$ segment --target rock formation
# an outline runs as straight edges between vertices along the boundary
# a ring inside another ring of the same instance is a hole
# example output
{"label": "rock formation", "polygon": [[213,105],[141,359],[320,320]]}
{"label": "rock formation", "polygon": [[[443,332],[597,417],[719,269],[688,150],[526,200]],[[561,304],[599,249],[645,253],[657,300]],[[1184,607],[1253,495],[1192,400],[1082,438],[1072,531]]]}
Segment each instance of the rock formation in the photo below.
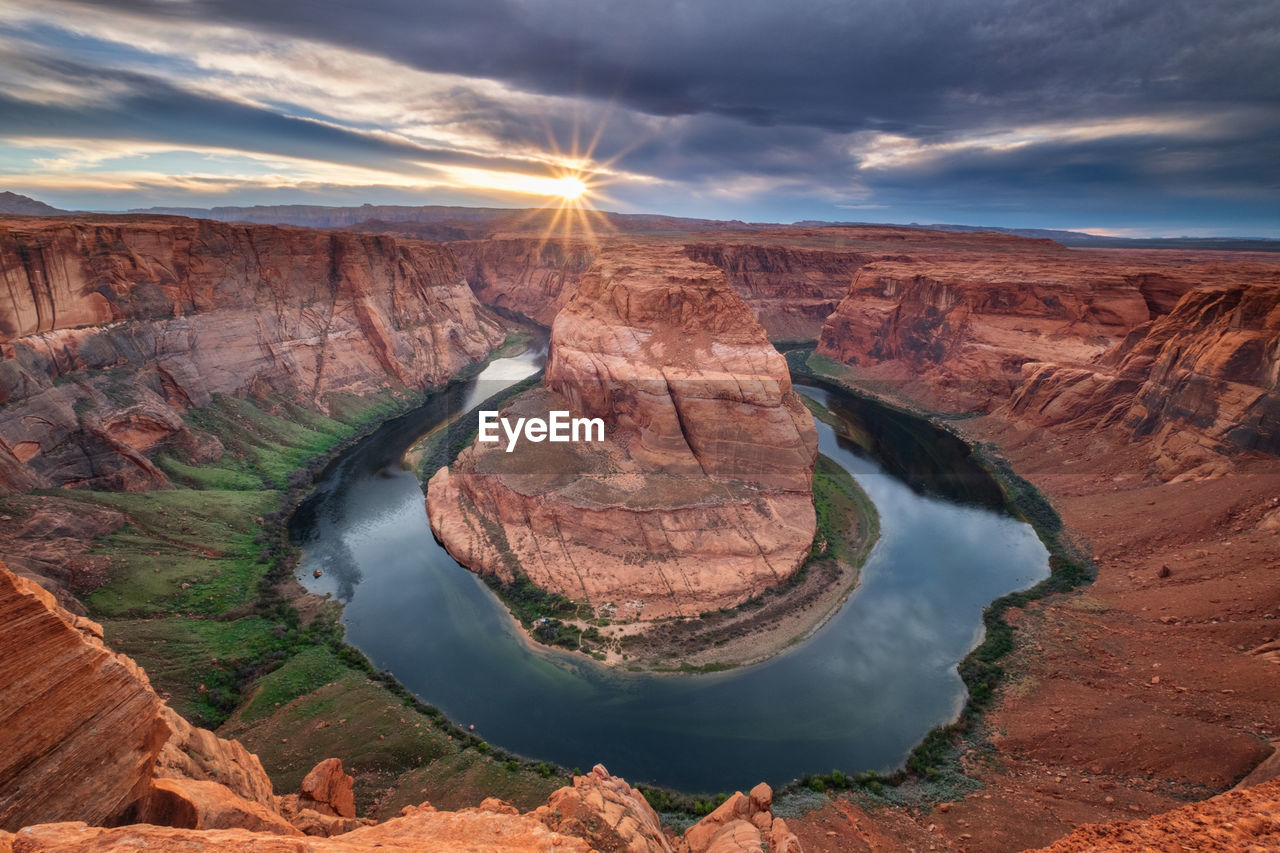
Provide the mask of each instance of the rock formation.
{"label": "rock formation", "polygon": [[613,248],[598,258],[553,326],[545,387],[519,397],[502,415],[507,418],[541,416],[555,409],[606,421],[605,442],[522,444],[516,452],[478,442],[429,482],[428,509],[433,530],[461,563],[510,581],[519,572],[541,587],[615,611],[620,618],[651,619],[731,606],[790,577],[807,555],[815,528],[810,485],[817,444],[812,419],[790,387],[786,365],[719,269],[693,262],[670,247]]}
{"label": "rock formation", "polygon": [[25,828],[12,835],[0,832],[0,853],[53,853],[57,851],[100,851],[193,850],[208,853],[375,853],[421,853],[425,851],[465,850],[480,853],[587,853],[591,849],[587,841],[553,831],[531,817],[498,813],[476,808],[450,812],[438,812],[428,805],[407,808],[405,815],[374,826],[363,827],[332,838],[302,837],[281,837],[245,829],[192,829],[140,824],[111,828],[89,826],[82,822],[51,823]]}
{"label": "rock formation", "polygon": [[586,241],[557,239],[511,237],[498,239],[453,242],[448,245],[457,257],[460,269],[480,301],[485,305],[517,312],[547,326],[551,325],[557,313],[575,293],[578,281],[593,261],[600,247]]}
{"label": "rock formation", "polygon": [[770,811],[772,803],[772,790],[766,783],[760,783],[747,795],[737,792],[704,818],[686,831],[680,849],[681,853],[746,853],[767,849],[772,853],[801,853],[801,845],[795,834],[790,831],[782,818],[775,818]]}
{"label": "rock formation", "polygon": [[1149,444],[1157,469],[1165,478],[1221,474],[1230,467],[1232,458],[1243,453],[1280,454],[1280,272],[1253,284],[1200,287],[1184,296],[1168,315],[1135,327],[1126,339],[1085,368],[1039,362],[1023,365],[1024,381],[1007,404],[1009,418],[1038,427],[1062,425],[1074,429],[1112,429]]}
{"label": "rock formation", "polygon": [[1229,264],[1209,256],[1188,258],[1140,252],[1068,252],[1027,241],[1020,251],[983,254],[926,247],[895,260],[876,260],[858,270],[847,297],[824,324],[818,353],[849,365],[858,379],[882,382],[932,407],[987,413],[1008,406],[1000,413],[1014,422],[1038,428],[1057,424],[1071,430],[1103,429],[1148,444],[1159,473],[1167,478],[1196,469],[1200,474],[1223,471],[1225,457],[1242,452],[1276,453],[1278,300],[1280,269],[1253,256]]}
{"label": "rock formation", "polygon": [[103,644],[101,627],[58,606],[50,593],[0,566],[0,625],[4,626],[4,661],[0,673],[0,828],[13,829],[32,823],[73,819],[104,824],[157,810],[192,815],[233,812],[258,815],[276,808],[271,784],[258,759],[239,744],[194,727],[168,708],[152,690],[146,674],[129,658],[113,653]]}
{"label": "rock formation", "polygon": [[1029,253],[1013,260],[1006,256],[913,259],[875,262],[859,270],[844,301],[825,323],[818,351],[875,378],[895,380],[923,379],[940,390],[951,405],[984,411],[1006,398],[1021,379],[1020,366],[1030,360],[1084,363],[1096,357],[1150,317],[1150,309],[1140,290],[1128,281],[1122,271]]}
{"label": "rock formation", "polygon": [[772,341],[808,341],[817,339],[825,321],[849,292],[849,285],[856,271],[871,258],[860,252],[797,248],[780,239],[776,244],[691,243],[684,250],[693,260],[713,265],[724,271],[728,281],[752,309]]}
{"label": "rock formation", "polygon": [[99,625],[60,609],[50,594],[28,580],[16,577],[0,564],[0,623],[4,628],[4,653],[0,669],[0,829],[16,829],[30,823],[76,819],[99,823],[115,818],[147,792],[156,760],[170,735],[160,699],[151,690],[145,674],[129,659],[112,653],[103,643]]}
{"label": "rock formation", "polygon": [[180,412],[209,402],[214,394],[279,394],[325,411],[332,394],[428,388],[480,358],[505,338],[501,324],[475,301],[450,252],[438,246],[383,237],[167,218],[81,217],[0,221],[0,488],[24,490],[34,486],[83,485],[116,489],[151,489],[168,481],[147,457],[162,443],[179,444],[194,461],[216,457],[221,450],[186,428]]}
{"label": "rock formation", "polygon": [[551,829],[585,839],[596,849],[604,853],[670,853],[671,847],[664,833],[658,816],[641,794],[635,791],[622,779],[611,776],[602,765],[596,765],[587,775],[574,777],[572,786],[559,789],[550,796],[546,804],[532,813]]}

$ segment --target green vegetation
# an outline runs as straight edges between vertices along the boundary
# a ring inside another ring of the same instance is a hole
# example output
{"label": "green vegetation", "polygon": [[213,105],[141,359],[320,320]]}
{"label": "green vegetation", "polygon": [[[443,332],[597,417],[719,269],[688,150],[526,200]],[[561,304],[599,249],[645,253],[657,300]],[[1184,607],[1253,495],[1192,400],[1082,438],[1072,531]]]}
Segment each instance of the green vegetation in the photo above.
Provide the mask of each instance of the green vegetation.
{"label": "green vegetation", "polygon": [[[306,600],[305,616],[298,610],[292,577],[296,561],[284,524],[330,460],[383,421],[422,401],[387,391],[366,398],[332,394],[327,400],[335,416],[328,418],[285,399],[217,397],[207,406],[186,412],[185,418],[201,448],[226,448],[212,463],[172,449],[155,460],[179,487],[142,494],[57,490],[57,498],[108,506],[124,514],[127,523],[96,541],[92,552],[109,557],[108,582],[82,597],[92,617],[103,624],[107,642],[145,667],[153,685],[191,722],[240,739],[259,755],[279,791],[295,790],[303,775],[321,759],[338,754],[356,778],[361,807],[416,804],[424,799],[459,808],[494,794],[531,809],[563,782],[564,770],[544,762],[533,765],[481,740],[412,696],[387,673],[379,673],[359,651],[345,644],[337,607]],[[523,349],[525,337],[511,336],[505,349]],[[554,601],[541,603],[542,611],[560,613],[564,608]]]}
{"label": "green vegetation", "polygon": [[[869,497],[844,468],[826,456],[819,455],[815,468],[813,486],[817,525],[810,560],[834,560],[860,567],[880,533],[878,512]],[[850,519],[857,519],[856,529],[851,530]]]}

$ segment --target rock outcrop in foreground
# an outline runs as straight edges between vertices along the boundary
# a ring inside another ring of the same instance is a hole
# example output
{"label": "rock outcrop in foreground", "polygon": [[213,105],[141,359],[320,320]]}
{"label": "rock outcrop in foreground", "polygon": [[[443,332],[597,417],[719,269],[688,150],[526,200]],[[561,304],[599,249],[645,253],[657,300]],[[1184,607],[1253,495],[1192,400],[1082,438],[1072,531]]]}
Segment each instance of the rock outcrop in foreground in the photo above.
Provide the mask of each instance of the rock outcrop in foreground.
{"label": "rock outcrop in foreground", "polygon": [[596,260],[553,325],[545,386],[521,396],[504,411],[503,418],[544,417],[553,409],[605,420],[605,442],[523,443],[509,454],[502,444],[475,443],[429,482],[428,510],[433,530],[460,563],[510,581],[520,572],[542,588],[587,601],[621,618],[653,619],[729,607],[787,579],[807,556],[815,529],[811,485],[817,438],[811,417],[791,388],[788,369],[747,307],[716,268],[693,262],[673,247],[615,247]]}
{"label": "rock outcrop in foreground", "polygon": [[195,728],[165,705],[151,688],[146,675],[132,660],[105,647],[100,625],[59,608],[52,595],[27,579],[15,576],[0,562],[0,625],[4,625],[0,688],[0,829],[14,830],[30,823],[75,820],[106,824],[162,814],[179,815],[192,826],[220,822],[213,815],[239,814],[236,824],[297,834],[278,814],[271,783],[257,758],[237,742],[224,740],[206,730]]}
{"label": "rock outcrop in foreground", "polygon": [[423,389],[443,381],[505,340],[500,322],[476,302],[451,253],[440,246],[376,236],[228,224],[179,218],[80,216],[31,220],[0,218],[0,489],[77,485],[118,490],[143,490],[169,482],[149,458],[160,446],[171,445],[198,464],[218,456],[222,449],[186,427],[181,412],[210,403],[214,394],[274,394],[326,412],[334,394]]}

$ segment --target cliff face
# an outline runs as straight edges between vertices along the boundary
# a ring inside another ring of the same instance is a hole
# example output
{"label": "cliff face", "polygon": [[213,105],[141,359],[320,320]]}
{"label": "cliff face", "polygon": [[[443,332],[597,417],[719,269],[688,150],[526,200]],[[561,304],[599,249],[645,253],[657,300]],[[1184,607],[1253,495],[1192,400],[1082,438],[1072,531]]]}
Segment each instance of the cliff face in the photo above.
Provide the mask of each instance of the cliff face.
{"label": "cliff face", "polygon": [[213,394],[275,393],[325,411],[330,394],[425,388],[478,359],[504,339],[500,322],[477,304],[450,253],[441,247],[384,237],[143,217],[89,217],[0,223],[0,487],[79,485],[118,489],[152,488],[167,482],[147,457],[162,441],[183,444],[194,460],[217,457],[221,448],[204,446],[184,428],[180,411],[209,403]]}
{"label": "cliff face", "polygon": [[509,454],[499,445],[477,443],[430,480],[427,506],[433,529],[457,559],[476,570],[511,579],[517,570],[544,588],[616,610],[620,618],[654,619],[673,614],[691,615],[737,603],[791,576],[807,554],[815,528],[810,485],[817,441],[811,418],[791,389],[786,365],[719,269],[691,261],[672,247],[624,247],[605,252],[582,279],[573,300],[560,312],[553,327],[545,387],[522,396],[503,413],[506,418],[541,416],[555,408],[606,421],[606,441],[574,444],[525,443]]}
{"label": "cliff face", "polygon": [[1030,243],[1021,251],[990,255],[924,249],[915,259],[877,260],[857,272],[848,295],[823,326],[818,352],[848,365],[859,379],[896,383],[901,394],[934,407],[993,414],[1025,427],[1060,426],[1070,430],[1105,430],[1114,437],[1143,443],[1162,477],[1222,472],[1229,456],[1252,452],[1276,454],[1277,300],[1280,296],[1280,268],[1253,255],[1238,261],[1154,253],[1049,251]]}
{"label": "cliff face", "polygon": [[1066,367],[1048,362],[1024,365],[1024,381],[1009,401],[1006,414],[1012,420],[1038,427],[1065,425],[1076,429],[1110,429],[1149,444],[1158,471],[1166,477],[1220,473],[1228,469],[1230,458],[1243,453],[1280,454],[1280,272],[1252,285],[1205,286],[1185,295],[1168,315],[1137,327],[1124,340],[1088,367]]}
{"label": "cliff face", "polygon": [[[816,340],[824,321],[847,294],[853,274],[872,257],[861,252],[820,250],[778,244],[743,243],[690,243],[683,248],[690,259],[722,269],[728,282],[747,303],[771,340]],[[516,311],[548,326],[572,297],[581,278],[598,254],[616,240],[601,243],[559,238],[497,237],[449,243],[467,280],[483,304]]]}
{"label": "cliff face", "polygon": [[534,238],[530,237],[453,242],[449,247],[456,255],[462,272],[481,302],[486,305],[515,311],[550,327],[558,311],[573,297],[579,279],[592,263],[600,247],[584,241]]}
{"label": "cliff face", "polygon": [[728,281],[752,309],[772,341],[798,341],[817,340],[826,319],[849,292],[849,285],[855,274],[871,257],[859,252],[806,249],[779,245],[694,243],[686,246],[685,251],[691,259],[718,267],[724,271]]}
{"label": "cliff face", "polygon": [[1076,268],[1055,257],[1038,258],[1032,253],[1018,260],[1005,257],[878,261],[859,270],[846,298],[824,324],[818,352],[882,379],[919,379],[943,392],[950,405],[985,411],[1006,397],[1021,380],[1020,366],[1031,359],[1088,363],[1151,316],[1142,292],[1118,270]]}

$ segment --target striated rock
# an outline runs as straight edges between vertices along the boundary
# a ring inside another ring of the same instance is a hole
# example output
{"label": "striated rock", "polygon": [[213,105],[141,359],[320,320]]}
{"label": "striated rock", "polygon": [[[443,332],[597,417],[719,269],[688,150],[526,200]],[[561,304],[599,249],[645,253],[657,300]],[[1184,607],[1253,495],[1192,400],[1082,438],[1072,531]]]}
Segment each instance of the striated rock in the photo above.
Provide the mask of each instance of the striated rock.
{"label": "striated rock", "polygon": [[611,776],[602,765],[596,765],[588,775],[574,777],[572,787],[564,787],[552,793],[546,804],[531,814],[551,829],[587,840],[593,848],[606,853],[671,853],[671,848],[664,836],[659,818],[647,801],[621,778]]}
{"label": "striated rock", "polygon": [[791,388],[786,363],[769,343],[748,308],[714,268],[684,260],[669,249],[622,247],[602,257],[580,284],[577,296],[558,316],[552,332],[545,385],[568,401],[573,412],[611,420],[611,434],[633,460],[668,472],[687,475],[705,474],[714,481],[743,480],[764,488],[808,491],[817,440],[811,417]]}
{"label": "striated rock", "polygon": [[1023,382],[1009,402],[1006,415],[1013,421],[1039,427],[1063,425],[1071,428],[1110,430],[1146,444],[1160,474],[1166,478],[1220,474],[1229,468],[1231,457],[1244,453],[1280,454],[1280,272],[1273,272],[1264,283],[1225,286],[1205,286],[1185,295],[1170,314],[1140,326],[1088,368],[1072,368],[1046,362],[1025,365]]}
{"label": "striated rock", "polygon": [[[286,826],[276,811],[271,783],[257,758],[239,744],[194,727],[162,703],[151,688],[145,673],[130,659],[106,649],[99,625],[58,607],[52,595],[26,579],[17,577],[0,564],[0,624],[5,625],[5,660],[0,666],[0,827],[12,829],[28,824],[73,819],[99,824],[135,819],[161,820],[165,814],[206,815],[208,821],[189,826]],[[234,823],[235,814],[243,815],[246,823]]]}
{"label": "striated rock", "polygon": [[436,535],[462,564],[509,581],[521,573],[540,587],[615,610],[620,618],[652,619],[734,605],[794,574],[809,550],[815,526],[810,488],[817,441],[812,419],[792,389],[785,363],[718,269],[693,262],[669,247],[632,247],[607,251],[594,264],[553,326],[545,387],[522,395],[505,410],[503,417],[544,417],[552,409],[604,420],[605,442],[525,443],[513,454],[496,444],[476,443],[430,480],[427,511]]}
{"label": "striated rock", "polygon": [[181,411],[210,402],[213,394],[279,394],[326,412],[334,394],[427,388],[482,357],[506,337],[499,321],[477,304],[450,251],[440,246],[379,236],[225,224],[202,220],[128,216],[79,216],[0,222],[0,481],[0,486],[23,491],[34,485],[84,485],[113,489],[147,489],[168,482],[148,458],[161,444],[180,444],[195,460],[216,458],[222,449],[184,427]]}
{"label": "striated rock", "polygon": [[1151,316],[1147,300],[1120,270],[1031,250],[1016,256],[999,255],[989,258],[964,254],[914,260],[876,261],[858,271],[846,298],[824,324],[818,349],[819,353],[854,366],[871,378],[925,380],[954,406],[985,411],[1006,398],[1021,380],[1020,367],[1028,361],[1089,362]]}
{"label": "striated rock", "polygon": [[723,270],[729,283],[752,309],[772,341],[806,341],[818,339],[824,322],[848,293],[853,275],[872,258],[864,252],[817,250],[779,244],[692,243],[684,247],[690,259],[718,267]]}
{"label": "striated rock", "polygon": [[579,240],[524,238],[495,239],[452,242],[449,247],[457,257],[460,269],[479,300],[486,305],[517,312],[547,326],[551,325],[558,311],[572,298],[582,274],[589,268],[599,250],[595,243]]}
{"label": "striated rock", "polygon": [[160,700],[150,688],[146,675],[130,659],[113,653],[103,644],[100,626],[59,608],[52,595],[25,579],[14,576],[0,563],[0,624],[4,624],[4,653],[0,661],[0,829],[14,829],[32,823],[77,819],[97,823],[110,821],[147,792],[155,762],[170,734]]}

